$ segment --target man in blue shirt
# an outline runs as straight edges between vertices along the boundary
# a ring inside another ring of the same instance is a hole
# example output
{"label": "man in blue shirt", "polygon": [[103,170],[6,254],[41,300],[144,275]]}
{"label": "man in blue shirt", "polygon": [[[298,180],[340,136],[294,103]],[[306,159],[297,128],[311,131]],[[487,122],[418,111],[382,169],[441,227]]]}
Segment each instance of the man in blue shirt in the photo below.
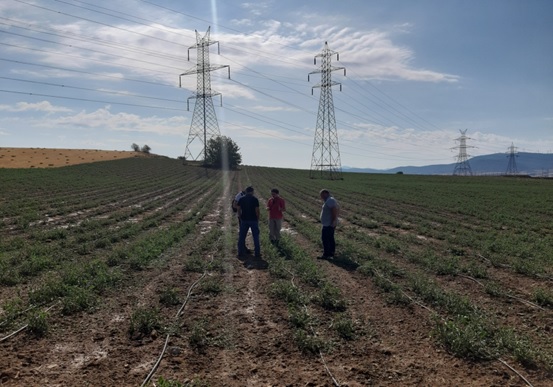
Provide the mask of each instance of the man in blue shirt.
{"label": "man in blue shirt", "polygon": [[238,216],[240,219],[240,226],[238,244],[238,255],[241,257],[246,254],[245,241],[249,229],[251,229],[254,242],[254,250],[256,258],[261,258],[259,236],[259,224],[258,226],[260,212],[259,209],[259,201],[254,195],[254,190],[251,186],[246,188],[246,195],[241,198],[240,199],[237,204],[238,210]]}
{"label": "man in blue shirt", "polygon": [[328,259],[333,257],[335,253],[335,242],[334,233],[338,222],[339,206],[338,202],[331,196],[329,191],[325,189],[320,191],[320,196],[323,202],[323,204],[320,216],[322,227],[321,237],[323,246],[323,255],[317,258],[322,259]]}

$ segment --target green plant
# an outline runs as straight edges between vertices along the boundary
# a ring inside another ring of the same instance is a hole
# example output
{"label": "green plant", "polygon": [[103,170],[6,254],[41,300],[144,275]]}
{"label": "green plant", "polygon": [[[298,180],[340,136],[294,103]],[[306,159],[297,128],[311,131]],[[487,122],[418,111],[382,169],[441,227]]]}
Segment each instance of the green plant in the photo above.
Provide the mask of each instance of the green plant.
{"label": "green plant", "polygon": [[532,296],[532,300],[538,304],[544,307],[553,307],[553,291],[552,291],[548,289],[541,288],[537,288],[533,290]]}
{"label": "green plant", "polygon": [[303,305],[305,297],[301,294],[298,288],[293,285],[290,281],[281,280],[273,283],[270,287],[270,295],[276,298],[281,299],[290,304]]}
{"label": "green plant", "polygon": [[94,306],[97,301],[96,295],[91,288],[85,288],[73,286],[73,287],[67,289],[67,294],[62,300],[62,314],[68,315],[87,310]]}
{"label": "green plant", "polygon": [[353,340],[355,337],[355,326],[350,316],[342,314],[339,315],[333,320],[332,325],[333,327],[340,336],[341,337],[346,340]]}
{"label": "green plant", "polygon": [[216,294],[214,295],[221,293],[223,290],[223,285],[220,279],[221,278],[210,277],[201,282],[200,287],[202,292],[212,294]]}
{"label": "green plant", "polygon": [[188,380],[183,383],[169,379],[166,379],[160,376],[156,381],[155,386],[160,387],[209,387],[209,383],[200,379],[195,378],[191,380],[186,379]]}
{"label": "green plant", "polygon": [[205,258],[198,254],[194,254],[191,256],[185,261],[183,266],[183,270],[193,272],[203,273],[206,269],[207,268],[207,264]]}
{"label": "green plant", "polygon": [[8,322],[14,319],[20,314],[23,309],[24,304],[22,298],[18,296],[10,300],[5,301],[2,305],[0,309],[4,312],[2,316]]}
{"label": "green plant", "polygon": [[316,354],[328,348],[329,344],[322,339],[314,335],[310,334],[304,329],[295,329],[294,334],[294,340],[296,344],[301,351]]}
{"label": "green plant", "polygon": [[315,301],[320,304],[324,308],[329,310],[338,311],[344,311],[346,308],[346,304],[345,300],[341,294],[339,288],[327,283],[320,289],[319,293],[315,297]]}
{"label": "green plant", "polygon": [[459,357],[474,360],[486,360],[494,358],[498,355],[495,343],[495,332],[480,318],[473,318],[466,316],[458,316],[450,320],[444,321],[436,317],[435,324],[434,333],[436,337],[450,352]]}
{"label": "green plant", "polygon": [[180,304],[181,302],[179,298],[177,289],[168,287],[164,289],[160,292],[159,298],[159,302],[164,305],[168,306],[172,306]]}
{"label": "green plant", "polygon": [[294,327],[303,329],[307,329],[307,328],[311,322],[311,317],[307,312],[304,307],[295,307],[291,306],[289,309],[289,320]]}
{"label": "green plant", "polygon": [[135,334],[148,335],[154,330],[160,330],[162,326],[161,318],[157,309],[139,308],[133,312],[130,319],[130,323],[128,331],[129,334],[132,338]]}
{"label": "green plant", "polygon": [[503,297],[505,294],[505,290],[498,283],[494,282],[489,282],[485,284],[485,292],[491,296],[496,297]]}
{"label": "green plant", "polygon": [[209,343],[207,324],[207,321],[204,319],[199,319],[194,322],[190,330],[190,334],[188,337],[188,341],[191,346],[196,349],[200,350],[207,346]]}
{"label": "green plant", "polygon": [[36,337],[44,337],[48,333],[49,327],[47,319],[48,315],[46,312],[34,312],[30,317],[28,323],[28,331]]}

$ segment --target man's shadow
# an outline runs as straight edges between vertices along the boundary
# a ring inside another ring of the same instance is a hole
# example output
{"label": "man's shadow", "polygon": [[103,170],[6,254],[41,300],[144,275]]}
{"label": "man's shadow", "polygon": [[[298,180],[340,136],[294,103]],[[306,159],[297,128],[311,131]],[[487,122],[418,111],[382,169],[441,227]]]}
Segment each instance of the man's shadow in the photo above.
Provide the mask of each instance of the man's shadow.
{"label": "man's shadow", "polygon": [[335,257],[327,259],[326,259],[328,262],[333,264],[347,271],[355,271],[360,265],[360,264],[350,259],[345,257],[335,256]]}
{"label": "man's shadow", "polygon": [[261,258],[255,258],[253,255],[249,254],[245,254],[247,255],[239,256],[238,258],[243,264],[244,267],[249,270],[266,270],[268,267],[268,262],[266,261]]}

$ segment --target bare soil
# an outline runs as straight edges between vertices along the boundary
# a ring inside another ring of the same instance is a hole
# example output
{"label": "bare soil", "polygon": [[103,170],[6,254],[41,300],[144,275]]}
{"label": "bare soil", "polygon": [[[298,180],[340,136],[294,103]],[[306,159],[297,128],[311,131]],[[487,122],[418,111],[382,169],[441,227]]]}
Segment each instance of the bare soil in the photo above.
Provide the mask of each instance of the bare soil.
{"label": "bare soil", "polygon": [[59,149],[37,148],[0,148],[0,168],[49,168],[101,161],[113,160],[134,157],[149,157],[150,155],[141,152],[127,151],[112,151],[98,150],[76,149]]}
{"label": "bare soil", "polygon": [[[388,304],[371,279],[331,261],[316,260],[318,266],[346,297],[348,311],[356,325],[356,338],[350,341],[335,340],[333,347],[320,354],[307,353],[300,350],[294,340],[285,303],[269,296],[268,290],[273,282],[265,260],[237,259],[235,246],[236,220],[228,209],[229,197],[223,197],[197,226],[198,230],[162,256],[157,263],[148,269],[130,274],[131,281],[103,296],[100,306],[89,312],[70,316],[62,316],[57,305],[51,311],[49,335],[38,339],[24,331],[0,343],[0,386],[140,386],[154,366],[164,348],[165,354],[148,386],[156,385],[158,376],[196,386],[420,386],[525,386],[525,381],[500,361],[474,362],[453,356],[438,345],[430,334],[432,322],[428,310],[416,306],[405,308]],[[203,274],[185,270],[185,263],[197,244],[213,226],[233,235],[224,246],[205,253],[203,259],[221,258],[225,264],[224,271],[208,273],[210,277],[221,282],[224,289],[218,294],[206,292],[195,286]],[[32,164],[41,159],[53,164],[56,153],[62,166],[68,160],[100,161],[122,157],[141,157],[133,152],[113,152],[77,151],[1,148],[0,161],[18,154],[11,163],[30,163],[25,157],[37,154]],[[176,322],[165,347],[166,329],[145,336],[128,334],[130,316],[138,307],[158,306],[166,322]],[[190,295],[182,314],[174,318],[180,304],[173,308],[159,305],[159,295],[167,288],[177,289],[181,303]],[[314,257],[318,255],[317,247],[285,222],[283,230],[293,236],[301,247]],[[553,386],[550,376],[538,370],[527,369],[522,372],[535,386]],[[190,344],[191,332],[201,323],[205,330],[205,337],[209,344],[198,348]],[[468,280],[451,286],[478,287]],[[551,314],[547,313],[539,320],[551,322]],[[227,212],[222,222],[220,213]],[[398,258],[397,263],[409,266]],[[513,309],[522,307],[515,303]]]}

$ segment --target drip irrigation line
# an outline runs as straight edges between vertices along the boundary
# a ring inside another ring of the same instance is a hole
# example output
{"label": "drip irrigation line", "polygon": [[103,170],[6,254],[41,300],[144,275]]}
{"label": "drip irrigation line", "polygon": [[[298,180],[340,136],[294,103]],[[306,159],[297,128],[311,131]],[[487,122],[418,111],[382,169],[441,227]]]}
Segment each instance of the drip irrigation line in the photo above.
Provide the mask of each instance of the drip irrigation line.
{"label": "drip irrigation line", "polygon": [[[193,289],[207,276],[208,270],[206,269],[200,277],[196,281],[192,283],[188,290],[186,298],[177,312],[175,316],[175,321],[179,317],[190,299],[191,298]],[[143,387],[148,383],[157,369],[166,351],[171,334],[169,332],[166,337],[164,345],[162,350],[156,362],[147,376],[141,385]],[[214,256],[213,254],[211,257],[211,262],[213,262]],[[222,238],[220,236],[219,240]]]}
{"label": "drip irrigation line", "polygon": [[[328,366],[326,362],[323,354],[321,350],[319,348],[319,356],[324,367],[326,372],[332,380],[333,381],[333,385],[337,387],[340,387],[341,385],[334,376]],[[292,277],[290,281],[291,281],[293,287],[297,289],[297,285],[293,282],[295,277],[293,273],[287,269],[284,270],[289,273]],[[306,314],[309,316],[309,314],[308,309],[306,304],[303,304],[304,309]],[[316,333],[313,327],[310,325],[310,329],[313,335],[316,336]]]}
{"label": "drip irrigation line", "polygon": [[[515,373],[522,379],[526,382],[528,386],[533,387],[533,385],[522,375],[515,369],[503,360],[500,358],[496,358],[496,359]],[[410,299],[415,303],[420,306],[430,311],[436,315],[440,318],[442,322],[445,322],[445,319],[437,313],[430,308],[419,302],[414,300],[413,298],[408,295],[402,290],[400,289],[401,293],[403,294]],[[393,282],[389,279],[380,274],[377,270],[374,270],[375,274],[379,276],[381,278],[393,284]]]}
{"label": "drip irrigation line", "polygon": [[27,324],[23,326],[16,331],[0,339],[0,342],[2,342],[8,339],[13,336],[22,331],[28,327],[28,324]]}
{"label": "drip irrigation line", "polygon": [[[19,316],[27,312],[28,311],[33,309],[37,307],[36,305],[31,305],[31,306],[24,310],[17,313],[14,317],[14,318]],[[0,326],[2,326],[8,323],[9,319],[7,319],[0,323]]]}
{"label": "drip irrigation line", "polygon": [[[417,300],[416,300],[407,294],[407,293],[400,289],[400,292],[406,297],[414,303],[434,314],[439,315],[438,313],[429,307]],[[374,269],[374,273],[380,278],[385,280],[389,282],[390,284],[395,285],[395,283],[393,282],[388,278],[378,272],[378,270]],[[444,321],[443,317],[442,320]]]}
{"label": "drip irrigation line", "polygon": [[507,367],[519,376],[528,386],[533,387],[533,385],[522,375],[515,369],[503,360],[504,359],[498,358],[497,360]]}
{"label": "drip irrigation line", "polygon": [[[148,383],[160,364],[163,357],[166,351],[169,340],[171,335],[169,332],[166,337],[164,345],[162,350],[156,362],[147,376],[141,385],[143,387]],[[207,274],[207,269],[198,280],[197,280],[189,287],[186,298],[175,316],[175,319],[179,317],[182,311],[187,304],[192,294],[193,289],[196,287]]]}
{"label": "drip irrigation line", "polygon": [[[20,328],[14,332],[13,332],[7,336],[0,338],[0,342],[2,342],[6,340],[24,330],[27,328],[28,328],[29,324],[26,324]],[[45,313],[52,309],[58,303],[54,303],[56,304],[52,305],[45,310],[44,313]],[[29,308],[27,310],[31,309],[33,308]]]}
{"label": "drip irrigation line", "polygon": [[[546,309],[537,304],[519,297],[508,294],[505,294],[506,297],[520,301],[520,302],[538,309],[545,311]],[[457,275],[460,277],[465,278],[471,280],[475,282],[479,285],[483,287],[485,287],[485,285],[479,281],[474,278],[467,275],[459,274]]]}

